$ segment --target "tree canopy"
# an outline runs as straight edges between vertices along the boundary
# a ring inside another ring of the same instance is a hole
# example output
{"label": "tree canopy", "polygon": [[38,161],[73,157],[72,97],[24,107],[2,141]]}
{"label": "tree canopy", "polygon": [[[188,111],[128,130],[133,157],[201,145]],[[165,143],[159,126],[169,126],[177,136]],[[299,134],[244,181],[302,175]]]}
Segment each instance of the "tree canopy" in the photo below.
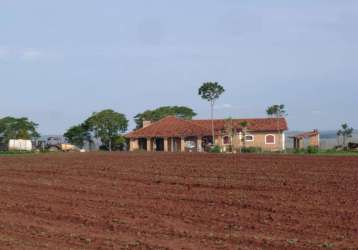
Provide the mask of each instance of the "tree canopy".
{"label": "tree canopy", "polygon": [[204,99],[210,102],[215,102],[225,90],[223,86],[222,86],[217,82],[205,82],[207,83],[203,83],[203,84],[199,89],[198,94]]}
{"label": "tree canopy", "polygon": [[83,123],[82,124],[74,126],[73,126],[67,130],[67,131],[64,135],[68,142],[76,146],[81,148],[84,146],[84,142],[87,141],[91,142],[91,136],[87,124]]}
{"label": "tree canopy", "polygon": [[271,117],[281,118],[282,117],[285,115],[286,115],[285,105],[283,104],[279,104],[281,105],[273,105],[267,108],[266,111],[267,115]]}
{"label": "tree canopy", "polygon": [[95,137],[101,139],[102,142],[110,152],[112,149],[113,142],[117,141],[119,136],[127,130],[128,126],[128,121],[125,115],[114,111],[109,109],[98,112],[93,113],[91,117],[86,120],[85,124],[88,126],[89,130],[93,132]]}
{"label": "tree canopy", "polygon": [[0,134],[1,142],[3,143],[7,143],[11,139],[23,139],[27,140],[34,139],[38,138],[40,136],[38,132],[37,131],[38,124],[29,120],[29,119],[25,117],[19,118],[10,117],[7,117],[0,119]]}
{"label": "tree canopy", "polygon": [[168,116],[174,116],[185,119],[190,120],[195,116],[197,115],[191,108],[183,106],[165,106],[152,110],[147,110],[142,113],[137,114],[134,118],[135,124],[136,122],[136,127],[137,129],[142,128],[144,120],[154,122]]}
{"label": "tree canopy", "polygon": [[337,136],[342,136],[343,138],[343,146],[346,146],[346,142],[348,138],[351,138],[354,130],[351,126],[350,128],[347,123],[345,123],[341,125],[341,129],[337,131]]}

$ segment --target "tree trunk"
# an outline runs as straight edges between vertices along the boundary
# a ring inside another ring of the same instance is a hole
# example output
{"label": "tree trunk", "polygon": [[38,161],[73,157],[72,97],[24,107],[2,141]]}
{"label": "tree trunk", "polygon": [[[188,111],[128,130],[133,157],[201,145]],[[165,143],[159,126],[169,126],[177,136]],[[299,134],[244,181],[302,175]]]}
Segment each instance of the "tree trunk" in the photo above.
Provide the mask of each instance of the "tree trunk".
{"label": "tree trunk", "polygon": [[346,135],[343,135],[343,147],[346,147]]}
{"label": "tree trunk", "polygon": [[212,125],[211,123],[212,127],[212,144],[215,145],[215,137],[214,122],[214,101],[212,101],[211,104],[211,117]]}
{"label": "tree trunk", "polygon": [[246,148],[246,128],[244,128],[243,133],[243,147]]}
{"label": "tree trunk", "polygon": [[280,130],[279,125],[280,119],[280,115],[277,115],[277,127],[278,133]]}
{"label": "tree trunk", "polygon": [[110,138],[109,143],[109,152],[112,152],[112,143]]}

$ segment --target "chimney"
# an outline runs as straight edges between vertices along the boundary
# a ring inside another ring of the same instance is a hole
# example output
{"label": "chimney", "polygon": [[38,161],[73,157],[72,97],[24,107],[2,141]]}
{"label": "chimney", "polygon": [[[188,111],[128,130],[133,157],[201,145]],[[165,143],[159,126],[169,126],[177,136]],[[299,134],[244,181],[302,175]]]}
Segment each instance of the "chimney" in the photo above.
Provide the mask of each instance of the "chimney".
{"label": "chimney", "polygon": [[143,128],[148,127],[150,125],[151,125],[152,122],[147,120],[143,120]]}

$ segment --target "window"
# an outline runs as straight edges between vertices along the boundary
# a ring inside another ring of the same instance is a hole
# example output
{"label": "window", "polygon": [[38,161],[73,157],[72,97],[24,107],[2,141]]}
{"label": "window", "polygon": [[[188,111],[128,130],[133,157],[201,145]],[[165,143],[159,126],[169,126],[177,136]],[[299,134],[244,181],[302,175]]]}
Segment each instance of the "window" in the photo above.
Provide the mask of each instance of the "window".
{"label": "window", "polygon": [[270,135],[266,135],[265,138],[265,144],[275,144],[275,135],[269,134]]}
{"label": "window", "polygon": [[231,143],[231,140],[229,136],[224,136],[223,139],[223,144],[225,144],[226,145]]}
{"label": "window", "polygon": [[245,141],[249,142],[254,141],[254,136],[252,135],[246,135],[245,137]]}

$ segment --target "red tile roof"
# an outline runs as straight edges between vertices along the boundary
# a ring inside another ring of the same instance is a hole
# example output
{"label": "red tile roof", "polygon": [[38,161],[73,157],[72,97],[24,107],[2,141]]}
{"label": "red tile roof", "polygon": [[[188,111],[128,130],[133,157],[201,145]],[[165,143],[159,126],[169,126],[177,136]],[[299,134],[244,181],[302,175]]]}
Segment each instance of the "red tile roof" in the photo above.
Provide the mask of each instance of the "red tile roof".
{"label": "red tile roof", "polygon": [[204,136],[210,134],[210,130],[206,128],[192,123],[191,121],[178,118],[174,116],[169,116],[164,118],[159,121],[155,122],[148,126],[144,128],[139,129],[129,133],[125,136],[128,138],[154,137],[171,137],[194,136]]}
{"label": "red tile roof", "polygon": [[[159,121],[155,122],[148,126],[131,132],[126,135],[127,138],[135,138],[158,137],[172,137],[203,136],[207,136],[211,135],[211,120],[186,120],[178,118],[174,116],[169,116],[164,118]],[[251,132],[278,131],[282,131],[287,130],[287,123],[285,118],[261,118],[257,119],[232,119],[233,126],[238,129],[242,129],[240,125],[241,122],[246,121],[248,122],[247,130]],[[215,134],[220,134],[225,129],[225,125],[228,121],[224,119],[214,119]]]}
{"label": "red tile roof", "polygon": [[317,136],[319,135],[319,131],[317,130],[312,130],[314,131],[306,132],[289,137],[291,138],[302,139],[312,137]]}
{"label": "red tile roof", "polygon": [[[269,131],[284,131],[288,129],[287,123],[285,118],[253,118],[255,119],[249,118],[251,119],[232,119],[232,126],[238,129],[242,129],[241,123],[245,121],[248,122],[247,130],[252,132]],[[215,131],[221,131],[225,129],[225,125],[227,124],[227,119],[215,119],[214,121],[214,125]],[[210,128],[211,128],[211,120],[193,120],[192,123]]]}

